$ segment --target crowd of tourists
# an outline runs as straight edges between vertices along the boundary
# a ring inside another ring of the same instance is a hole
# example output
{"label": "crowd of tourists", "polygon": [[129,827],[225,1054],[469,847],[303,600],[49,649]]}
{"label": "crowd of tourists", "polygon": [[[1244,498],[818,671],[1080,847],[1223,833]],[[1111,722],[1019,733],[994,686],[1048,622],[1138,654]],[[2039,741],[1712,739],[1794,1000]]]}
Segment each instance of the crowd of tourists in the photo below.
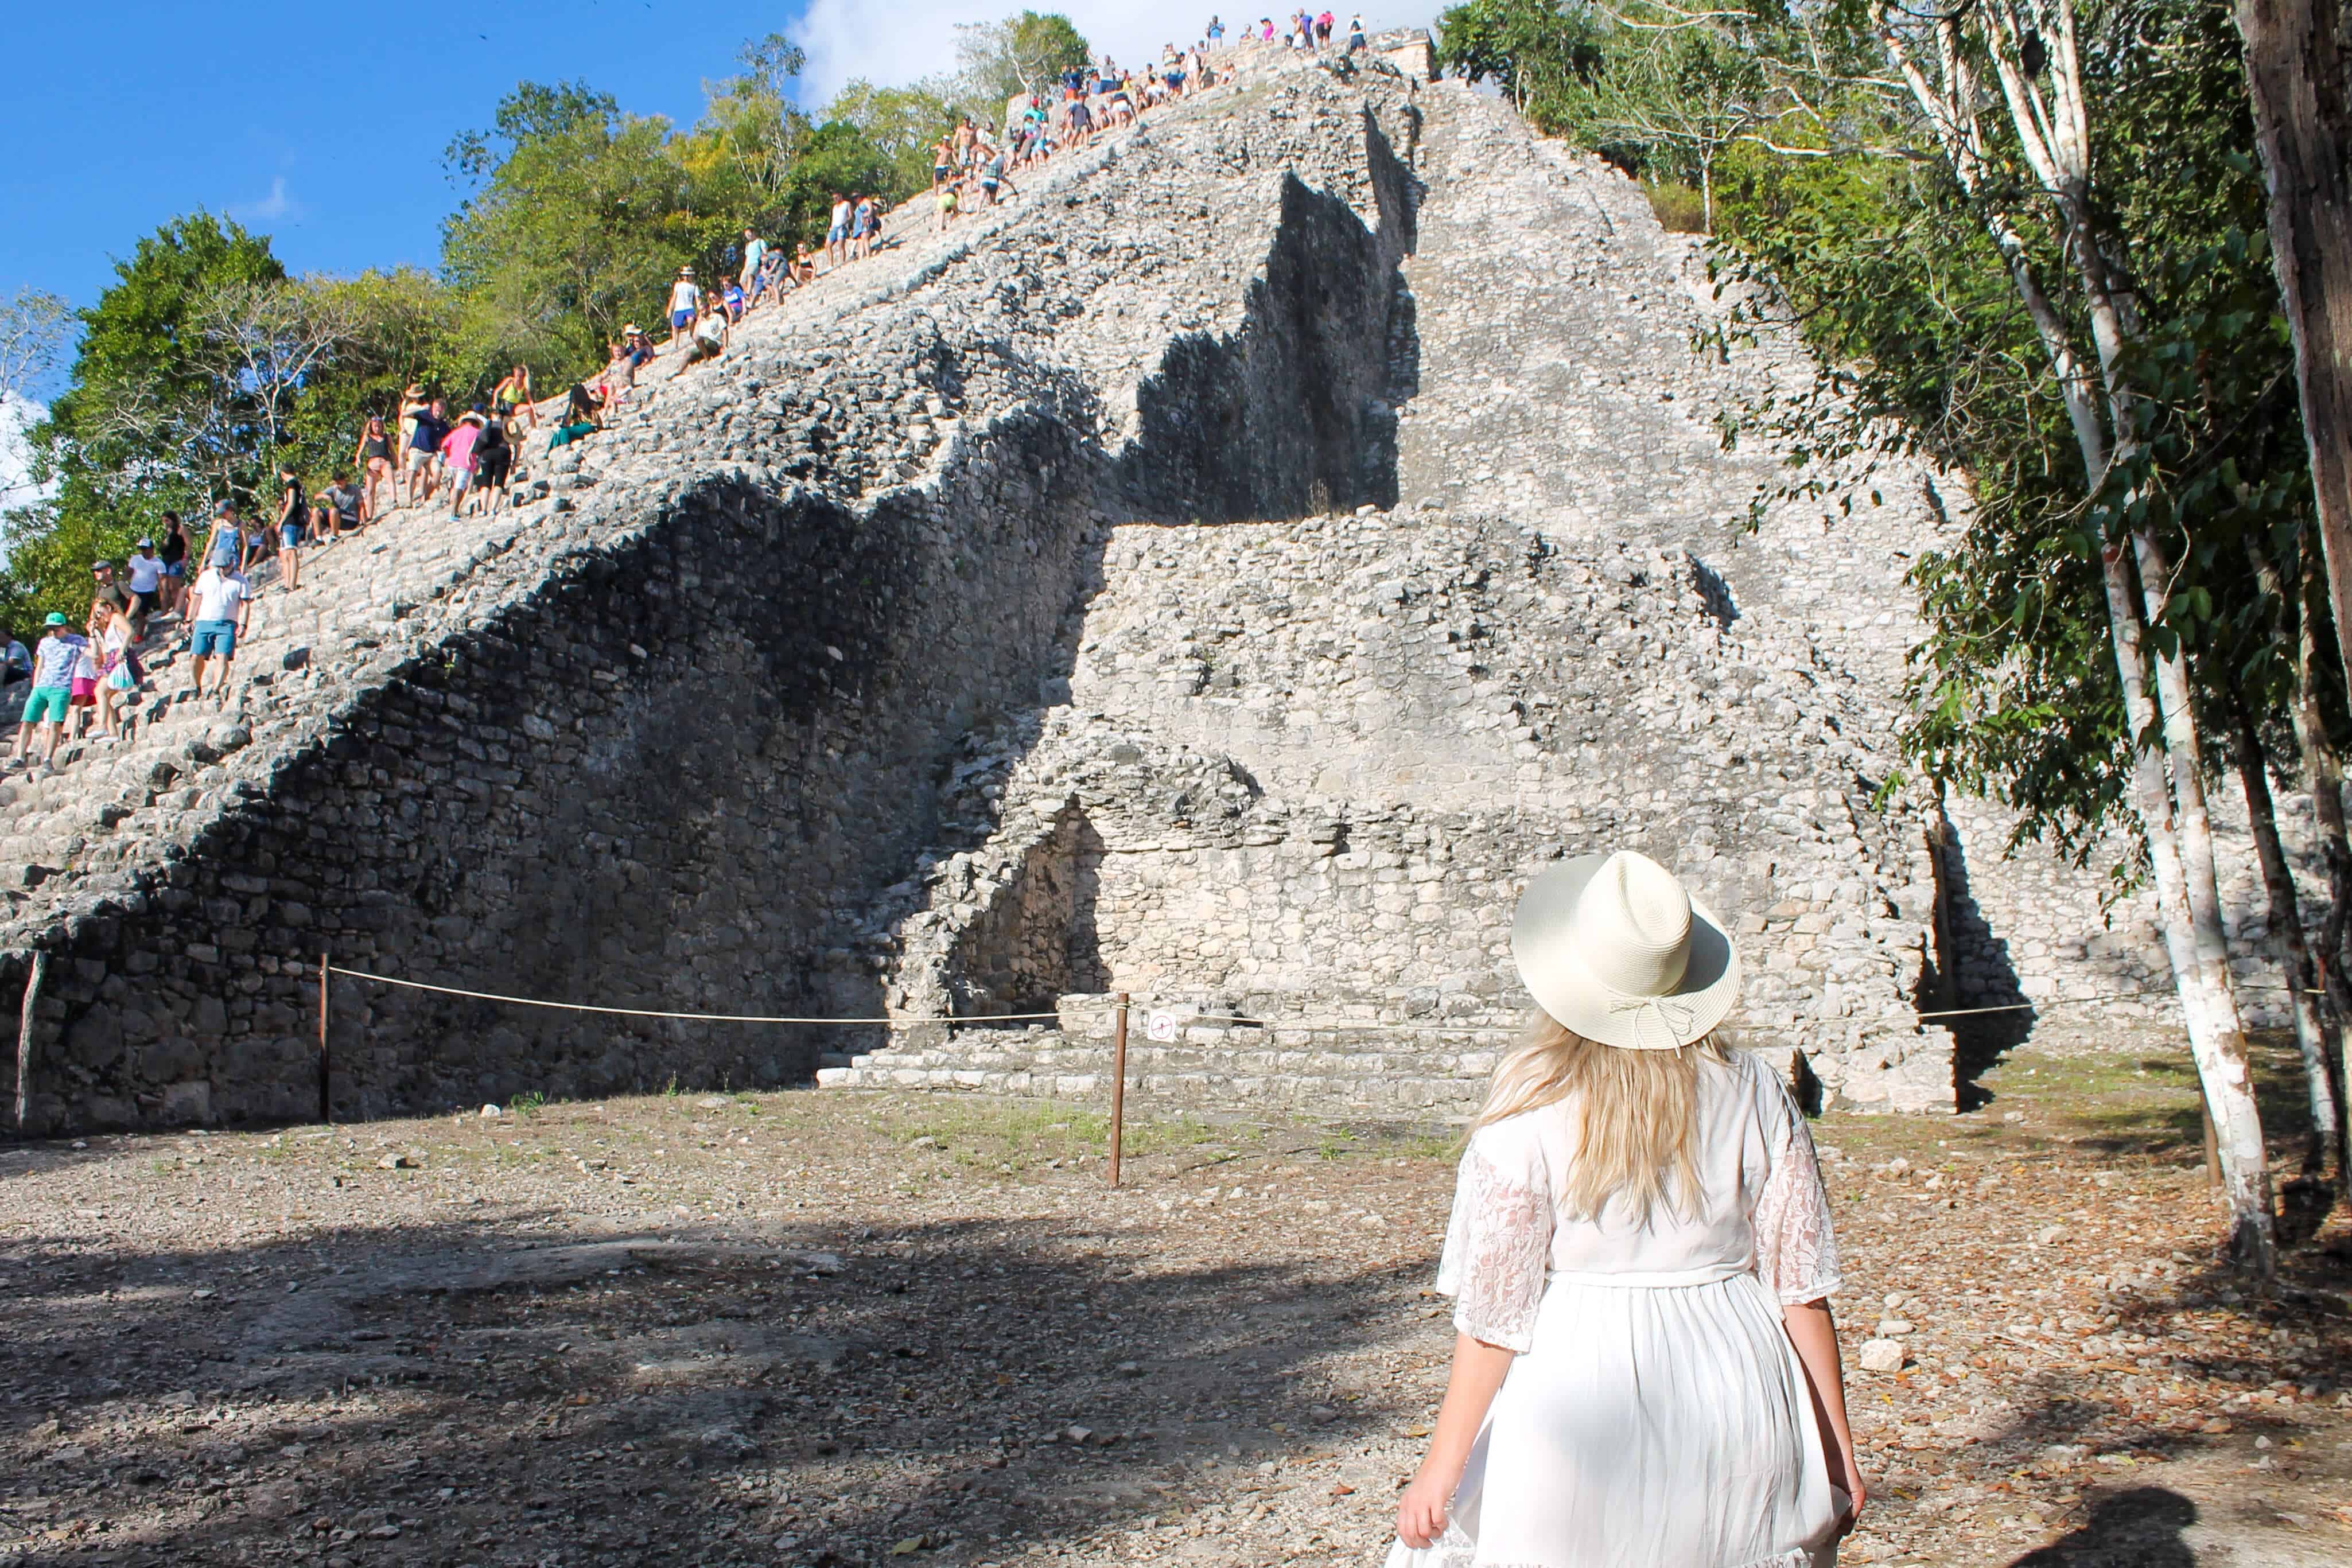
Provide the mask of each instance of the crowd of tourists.
{"label": "crowd of tourists", "polygon": [[[249,617],[256,573],[273,562],[284,591],[299,591],[304,555],[361,532],[392,511],[446,507],[451,517],[490,513],[509,503],[520,446],[543,423],[528,367],[514,365],[486,401],[457,410],[417,383],[407,385],[393,414],[369,416],[348,461],[312,486],[291,465],[279,468],[266,516],[243,517],[226,500],[207,524],[188,524],[170,511],[124,561],[95,560],[91,605],[78,627],[61,612],[48,614],[32,648],[0,628],[0,676],[9,695],[27,691],[16,743],[0,770],[53,763],[68,739],[127,737],[147,674],[139,653],[163,621],[192,660],[191,696],[226,701],[232,662]],[[639,374],[667,350],[679,350],[670,381],[724,353],[745,316],[880,249],[887,203],[877,192],[834,193],[823,246],[772,244],[748,227],[724,274],[706,284],[691,265],[678,269],[667,299],[667,338],[661,345],[635,321],[608,344],[604,368],[551,400],[544,451],[552,452],[592,434],[637,389]],[[1229,47],[1224,24],[1213,16],[1196,43],[1165,46],[1150,66],[1126,68],[1108,57],[1063,75],[1055,93],[1016,94],[998,129],[964,116],[933,148],[933,230],[945,231],[960,215],[1019,197],[1015,176],[1218,81],[1226,72],[1214,57]],[[1233,45],[1354,53],[1369,47],[1360,16],[1352,16],[1339,45],[1334,14],[1298,11],[1277,28],[1272,17],[1242,26]]]}

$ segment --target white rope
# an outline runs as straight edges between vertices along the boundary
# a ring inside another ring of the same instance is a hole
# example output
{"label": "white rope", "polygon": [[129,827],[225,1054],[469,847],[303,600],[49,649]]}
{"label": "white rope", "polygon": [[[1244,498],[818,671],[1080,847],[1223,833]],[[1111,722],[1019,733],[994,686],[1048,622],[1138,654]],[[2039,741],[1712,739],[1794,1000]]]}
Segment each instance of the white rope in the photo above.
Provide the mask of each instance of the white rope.
{"label": "white rope", "polygon": [[1059,1013],[985,1015],[966,1019],[942,1018],[887,1018],[856,1019],[714,1014],[576,1004],[458,988],[383,976],[329,965],[331,973],[401,988],[514,1005],[606,1015],[711,1022],[907,1028],[932,1025],[964,1025],[1059,1019]]}
{"label": "white rope", "polygon": [[[1067,1011],[1118,1011],[1115,1000],[1075,1005],[1061,1011],[921,1018],[828,1018],[719,1014],[611,1007],[555,1001],[435,985],[329,965],[331,973],[395,987],[504,1004],[604,1015],[712,1022],[905,1029],[931,1026],[965,1027],[1018,1021],[1058,1021]],[[1228,1024],[1251,1028],[1471,1034],[1517,1033],[1521,1025],[1469,1022],[1429,1023],[1364,1019],[1301,1020],[1178,1011],[1180,1024]],[[2084,1005],[2117,1000],[2174,998],[2174,992],[2134,991],[1915,1013],[1912,1018],[1922,1021]],[[1153,1008],[1147,999],[1127,1003],[1131,1013],[1175,1010]],[[2282,986],[2240,985],[2240,990],[2287,990]],[[1864,1027],[1895,1027],[1890,1022]]]}

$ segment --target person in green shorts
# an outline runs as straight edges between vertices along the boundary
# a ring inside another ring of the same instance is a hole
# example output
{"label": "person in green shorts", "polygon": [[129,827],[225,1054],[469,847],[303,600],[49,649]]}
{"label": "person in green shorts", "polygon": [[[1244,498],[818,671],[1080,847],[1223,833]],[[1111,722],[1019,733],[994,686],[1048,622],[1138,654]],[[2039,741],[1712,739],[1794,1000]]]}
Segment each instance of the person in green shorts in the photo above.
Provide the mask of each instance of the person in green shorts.
{"label": "person in green shorts", "polygon": [[45,634],[36,649],[33,688],[22,716],[18,737],[6,766],[11,768],[25,761],[37,725],[44,733],[43,765],[51,768],[68,714],[74,669],[88,645],[86,638],[72,631],[64,613],[52,612],[47,616]]}

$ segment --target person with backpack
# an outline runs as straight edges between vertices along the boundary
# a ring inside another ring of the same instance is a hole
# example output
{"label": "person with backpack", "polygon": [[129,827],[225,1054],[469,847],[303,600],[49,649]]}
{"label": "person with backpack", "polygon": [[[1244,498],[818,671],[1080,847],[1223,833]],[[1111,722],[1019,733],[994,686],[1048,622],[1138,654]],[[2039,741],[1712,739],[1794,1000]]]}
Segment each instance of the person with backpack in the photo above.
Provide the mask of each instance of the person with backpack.
{"label": "person with backpack", "polygon": [[492,415],[488,424],[482,426],[482,438],[473,445],[473,494],[481,497],[484,513],[495,513],[506,499],[506,484],[515,472],[515,446],[506,432],[506,421]]}

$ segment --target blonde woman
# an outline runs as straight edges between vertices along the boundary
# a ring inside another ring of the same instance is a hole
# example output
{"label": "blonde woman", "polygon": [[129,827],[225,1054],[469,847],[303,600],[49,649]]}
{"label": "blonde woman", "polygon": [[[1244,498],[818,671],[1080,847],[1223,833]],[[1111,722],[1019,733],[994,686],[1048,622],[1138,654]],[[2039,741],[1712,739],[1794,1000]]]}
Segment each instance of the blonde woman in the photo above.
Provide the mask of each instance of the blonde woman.
{"label": "blonde woman", "polygon": [[1740,964],[1725,927],[1661,865],[1622,851],[1568,862],[1534,881],[1517,908],[1511,946],[1520,976],[1540,1008],[1528,1040],[1505,1061],[1464,1156],[1438,1288],[1457,1299],[1452,1374],[1424,1461],[1402,1499],[1389,1568],[1823,1568],[1865,1500],[1847,1420],[1829,1295],[1840,1282],[1826,1197],[1803,1119],[1774,1073],[1752,1056],[1718,1048],[1711,1034],[1737,999]]}

